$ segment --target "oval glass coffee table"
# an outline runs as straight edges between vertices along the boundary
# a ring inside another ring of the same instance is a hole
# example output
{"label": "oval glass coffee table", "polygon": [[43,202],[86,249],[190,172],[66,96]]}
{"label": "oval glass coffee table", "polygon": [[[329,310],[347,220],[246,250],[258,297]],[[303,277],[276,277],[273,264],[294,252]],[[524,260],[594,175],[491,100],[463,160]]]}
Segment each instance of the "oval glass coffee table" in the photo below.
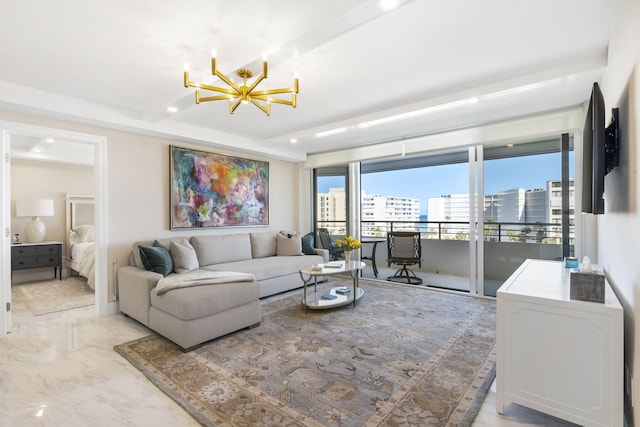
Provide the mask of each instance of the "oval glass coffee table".
{"label": "oval glass coffee table", "polygon": [[[332,262],[318,265],[317,268],[311,267],[302,268],[299,272],[300,276],[303,282],[304,294],[302,302],[306,309],[327,309],[342,306],[351,303],[355,306],[357,301],[364,295],[364,290],[358,286],[359,271],[367,265],[361,261],[352,261],[348,263],[344,261],[334,261]],[[347,274],[352,278],[353,286],[352,288],[348,286],[334,287],[327,291],[319,295],[317,291],[317,284],[318,277],[337,275],[343,274]],[[314,283],[314,291],[313,296],[308,296],[307,291],[307,287],[313,279]]]}

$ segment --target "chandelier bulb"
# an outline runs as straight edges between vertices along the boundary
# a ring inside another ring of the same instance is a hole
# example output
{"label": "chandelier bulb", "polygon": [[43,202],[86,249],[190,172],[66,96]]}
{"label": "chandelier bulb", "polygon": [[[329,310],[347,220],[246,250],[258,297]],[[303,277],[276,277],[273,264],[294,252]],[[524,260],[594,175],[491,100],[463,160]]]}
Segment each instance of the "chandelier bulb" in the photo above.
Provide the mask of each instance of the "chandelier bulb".
{"label": "chandelier bulb", "polygon": [[217,56],[217,51],[214,47],[211,51],[211,56],[212,58],[216,58]]}

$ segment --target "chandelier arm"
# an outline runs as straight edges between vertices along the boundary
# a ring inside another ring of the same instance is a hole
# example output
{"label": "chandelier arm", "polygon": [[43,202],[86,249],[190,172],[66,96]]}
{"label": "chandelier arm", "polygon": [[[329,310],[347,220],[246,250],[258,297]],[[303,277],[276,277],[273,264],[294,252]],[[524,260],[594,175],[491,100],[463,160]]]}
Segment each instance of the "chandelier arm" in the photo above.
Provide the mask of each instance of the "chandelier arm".
{"label": "chandelier arm", "polygon": [[271,95],[276,94],[293,93],[291,94],[296,93],[294,89],[295,88],[283,88],[279,89],[271,89],[259,91],[252,92],[251,94],[252,96],[261,95]]}
{"label": "chandelier arm", "polygon": [[230,104],[230,113],[233,114],[234,112],[238,107],[241,103],[242,99],[237,99],[234,103],[232,99],[231,101]]}
{"label": "chandelier arm", "polygon": [[273,97],[260,95],[256,96],[252,94],[252,99],[256,99],[267,102],[273,102],[283,104],[291,103],[291,101]]}
{"label": "chandelier arm", "polygon": [[259,108],[269,116],[270,114],[270,108],[268,102],[266,107],[261,104],[254,99],[252,98],[251,97],[250,102],[255,105]]}
{"label": "chandelier arm", "polygon": [[194,87],[211,91],[223,93],[230,95],[239,96],[241,92],[234,89],[224,88],[213,86],[212,86],[205,84],[198,84],[198,85],[191,86]]}
{"label": "chandelier arm", "polygon": [[295,107],[296,105],[296,101],[295,96],[294,94],[292,100],[287,100],[271,97],[263,97],[259,96],[253,98],[273,103],[276,103],[290,106]]}
{"label": "chandelier arm", "polygon": [[202,102],[212,101],[223,100],[229,100],[229,95],[217,95],[219,96],[201,97],[200,96],[199,101]]}
{"label": "chandelier arm", "polygon": [[239,86],[238,86],[232,81],[223,74],[221,73],[216,69],[214,74],[218,77],[231,87],[238,93],[241,93],[241,90]]}
{"label": "chandelier arm", "polygon": [[260,82],[265,79],[265,75],[264,74],[260,74],[252,84],[248,88],[248,93],[251,93]]}

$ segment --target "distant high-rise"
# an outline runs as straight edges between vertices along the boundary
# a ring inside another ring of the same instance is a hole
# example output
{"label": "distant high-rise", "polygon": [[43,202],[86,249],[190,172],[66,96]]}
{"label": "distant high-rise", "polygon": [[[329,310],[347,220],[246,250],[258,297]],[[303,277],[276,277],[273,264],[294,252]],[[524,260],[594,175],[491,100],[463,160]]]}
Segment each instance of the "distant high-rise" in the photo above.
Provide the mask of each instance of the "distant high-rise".
{"label": "distant high-rise", "polygon": [[363,190],[361,197],[362,221],[375,220],[400,221],[419,221],[420,215],[420,199],[394,196],[368,195]]}
{"label": "distant high-rise", "polygon": [[329,229],[332,234],[341,234],[346,233],[346,196],[344,188],[330,188],[328,193],[317,193],[317,204],[316,206],[317,220],[321,227]]}
{"label": "distant high-rise", "polygon": [[[528,190],[520,189],[504,190],[492,195],[486,195],[484,202],[484,220],[490,222],[527,223],[545,223],[560,224],[562,216],[561,195],[561,181],[548,181],[545,189],[539,189]],[[469,221],[469,194],[452,194],[434,198],[428,198],[428,213],[429,221]],[[574,191],[574,180],[570,179],[569,185],[570,223],[574,224],[574,208],[575,204]]]}
{"label": "distant high-rise", "polygon": [[442,221],[465,222],[469,220],[469,198],[468,194],[452,194],[450,195],[444,195],[438,198],[428,198],[427,203],[429,221]]}
{"label": "distant high-rise", "polygon": [[363,235],[375,235],[382,230],[386,231],[383,224],[374,224],[375,221],[383,222],[396,221],[411,221],[415,222],[420,221],[420,199],[394,196],[368,195],[363,191],[361,194],[361,211],[362,231]]}

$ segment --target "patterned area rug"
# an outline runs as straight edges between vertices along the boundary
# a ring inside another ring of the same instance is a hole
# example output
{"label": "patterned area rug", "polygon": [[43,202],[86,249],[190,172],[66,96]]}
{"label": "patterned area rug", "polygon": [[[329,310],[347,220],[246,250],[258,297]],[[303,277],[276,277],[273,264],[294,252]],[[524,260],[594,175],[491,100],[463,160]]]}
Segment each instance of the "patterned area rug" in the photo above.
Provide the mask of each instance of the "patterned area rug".
{"label": "patterned area rug", "polygon": [[[301,304],[301,291],[263,300],[261,325],[255,329],[244,330],[207,343],[196,350],[184,353],[169,341],[154,335],[116,346],[115,350],[141,371],[155,384],[205,426],[470,426],[495,376],[495,302],[404,285],[363,280],[359,281],[365,292],[355,309],[352,305],[325,311],[305,311]],[[348,285],[333,280],[332,286]]]}
{"label": "patterned area rug", "polygon": [[16,284],[12,284],[12,299],[14,303],[23,304],[28,308],[32,315],[37,316],[82,307],[95,304],[95,295],[93,290],[86,285],[86,278],[80,277],[67,277],[62,280],[57,279],[30,283]]}

